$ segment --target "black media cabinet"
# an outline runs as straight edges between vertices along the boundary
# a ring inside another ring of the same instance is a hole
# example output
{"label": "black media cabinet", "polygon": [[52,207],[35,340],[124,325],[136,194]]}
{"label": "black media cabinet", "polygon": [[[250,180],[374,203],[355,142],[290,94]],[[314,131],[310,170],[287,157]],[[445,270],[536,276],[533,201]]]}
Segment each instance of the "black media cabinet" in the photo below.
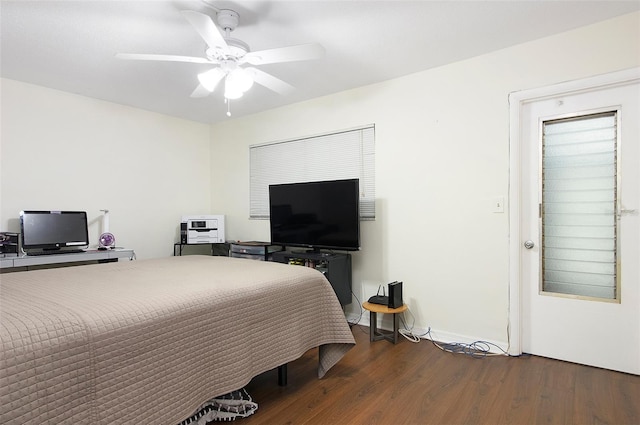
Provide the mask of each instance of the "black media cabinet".
{"label": "black media cabinet", "polygon": [[351,304],[352,300],[351,296],[352,292],[352,279],[351,258],[350,254],[340,253],[327,253],[312,251],[307,252],[287,251],[279,251],[272,254],[273,261],[281,263],[311,267],[323,273],[333,288],[341,305],[346,305]]}

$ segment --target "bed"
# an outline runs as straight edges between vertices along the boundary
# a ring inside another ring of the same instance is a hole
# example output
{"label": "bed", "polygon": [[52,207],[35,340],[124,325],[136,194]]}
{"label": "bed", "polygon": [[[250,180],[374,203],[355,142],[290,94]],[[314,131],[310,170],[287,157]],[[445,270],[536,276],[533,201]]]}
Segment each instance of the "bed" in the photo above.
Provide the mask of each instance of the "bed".
{"label": "bed", "polygon": [[295,360],[311,348],[319,347],[318,378],[323,377],[355,343],[341,307],[330,285],[321,273],[310,268],[234,258],[191,255],[187,256],[0,274],[0,424],[135,424],[144,423],[175,425],[189,417],[207,400],[242,388],[255,376]]}

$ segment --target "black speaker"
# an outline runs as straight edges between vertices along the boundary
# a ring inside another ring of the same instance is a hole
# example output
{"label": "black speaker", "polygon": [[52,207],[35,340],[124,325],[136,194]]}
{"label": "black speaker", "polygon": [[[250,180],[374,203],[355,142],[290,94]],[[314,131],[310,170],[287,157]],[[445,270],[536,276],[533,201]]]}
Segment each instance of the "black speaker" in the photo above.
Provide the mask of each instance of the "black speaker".
{"label": "black speaker", "polygon": [[401,307],[404,303],[403,304],[402,286],[402,282],[396,281],[388,284],[388,307],[393,309]]}

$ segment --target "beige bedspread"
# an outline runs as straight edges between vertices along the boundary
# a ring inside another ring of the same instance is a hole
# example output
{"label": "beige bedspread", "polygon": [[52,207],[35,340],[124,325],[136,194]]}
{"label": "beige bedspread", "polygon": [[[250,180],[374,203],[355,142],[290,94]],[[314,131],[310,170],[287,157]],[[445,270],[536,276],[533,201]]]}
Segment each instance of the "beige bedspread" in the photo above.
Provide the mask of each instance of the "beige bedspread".
{"label": "beige bedspread", "polygon": [[0,275],[0,424],[175,424],[189,416],[206,400],[244,386],[256,375],[296,359],[311,348],[320,347],[318,375],[322,377],[355,343],[340,306],[330,285],[319,272],[305,267],[224,257],[185,256],[12,273]]}

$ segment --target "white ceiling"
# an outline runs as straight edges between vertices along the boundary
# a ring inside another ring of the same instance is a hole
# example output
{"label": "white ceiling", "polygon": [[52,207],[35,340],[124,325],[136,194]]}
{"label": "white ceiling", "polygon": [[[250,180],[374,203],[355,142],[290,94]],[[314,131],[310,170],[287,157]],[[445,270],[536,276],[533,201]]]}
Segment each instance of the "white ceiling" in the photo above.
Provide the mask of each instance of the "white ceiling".
{"label": "white ceiling", "polygon": [[204,57],[205,43],[179,12],[188,8],[215,16],[215,10],[207,5],[236,10],[240,15],[240,24],[231,36],[247,42],[253,51],[313,42],[320,43],[326,50],[325,58],[314,61],[264,65],[259,68],[297,87],[293,94],[285,97],[256,85],[241,99],[231,103],[232,115],[236,117],[417,72],[639,10],[640,0],[624,1],[534,1],[401,1],[218,1],[214,0],[144,1],[103,0],[99,1],[0,1],[1,24],[1,55],[0,70],[3,77],[206,123],[212,123],[227,119],[224,101],[220,90],[205,98],[189,97],[198,83],[196,75],[209,68],[202,64],[166,62],[127,61],[114,58],[116,53],[149,53]]}

